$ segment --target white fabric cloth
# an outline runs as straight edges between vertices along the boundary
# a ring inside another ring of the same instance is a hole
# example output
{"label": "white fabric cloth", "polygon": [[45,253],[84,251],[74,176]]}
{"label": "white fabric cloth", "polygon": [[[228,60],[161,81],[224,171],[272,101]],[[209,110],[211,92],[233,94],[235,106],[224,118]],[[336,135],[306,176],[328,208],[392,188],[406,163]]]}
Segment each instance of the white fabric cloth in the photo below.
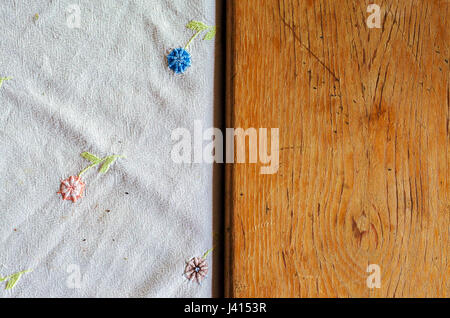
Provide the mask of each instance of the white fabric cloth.
{"label": "white fabric cloth", "polygon": [[[186,259],[200,255],[212,247],[212,166],[205,164],[180,165],[172,162],[170,154],[173,144],[171,133],[177,126],[193,130],[194,120],[202,120],[204,127],[213,127],[214,42],[203,41],[200,36],[190,47],[194,65],[183,75],[176,76],[167,68],[166,57],[169,49],[184,46],[193,34],[185,25],[192,19],[215,25],[215,0],[42,0],[38,1],[4,0],[0,5],[0,76],[14,77],[0,88],[0,275],[5,276],[26,269],[34,270],[24,276],[12,291],[3,290],[5,282],[0,283],[0,297],[211,297],[212,256],[209,277],[200,285],[189,282],[182,276]],[[124,154],[128,158],[117,160],[106,174],[98,174],[98,168],[90,169],[83,177],[86,187],[85,196],[75,204],[57,195],[61,180],[78,173],[90,163],[79,155],[85,150],[102,157],[114,154]],[[74,12],[66,12],[71,3],[80,7],[80,28],[70,28],[67,21]],[[34,21],[36,12],[40,17]]]}

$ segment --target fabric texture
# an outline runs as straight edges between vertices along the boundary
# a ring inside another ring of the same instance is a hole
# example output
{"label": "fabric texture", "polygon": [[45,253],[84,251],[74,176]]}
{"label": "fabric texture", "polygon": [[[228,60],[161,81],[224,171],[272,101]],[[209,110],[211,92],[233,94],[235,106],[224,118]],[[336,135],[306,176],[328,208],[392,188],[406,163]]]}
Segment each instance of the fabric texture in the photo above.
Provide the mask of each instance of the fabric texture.
{"label": "fabric texture", "polygon": [[[200,119],[205,127],[213,127],[214,41],[194,41],[189,50],[192,55],[192,65],[183,75],[177,75],[167,67],[167,54],[173,49],[185,45],[193,33],[184,26],[191,20],[200,20],[215,26],[215,0],[101,0],[46,0],[32,1],[8,0],[1,3],[0,77],[13,77],[0,88],[0,277],[32,268],[11,291],[0,285],[0,297],[211,297],[211,278],[207,277],[201,284],[189,282],[183,274],[188,260],[201,255],[212,246],[212,166],[207,164],[182,165],[173,163],[170,155],[173,144],[170,133],[179,126],[193,131],[194,121]],[[75,203],[63,201],[59,193],[61,181],[77,173],[90,163],[79,155],[86,151],[102,157],[114,154],[127,156],[114,162],[106,174],[98,174],[98,166],[83,174],[84,196]],[[80,8],[80,28],[69,27],[74,4]],[[213,275],[210,256],[208,276]]]}

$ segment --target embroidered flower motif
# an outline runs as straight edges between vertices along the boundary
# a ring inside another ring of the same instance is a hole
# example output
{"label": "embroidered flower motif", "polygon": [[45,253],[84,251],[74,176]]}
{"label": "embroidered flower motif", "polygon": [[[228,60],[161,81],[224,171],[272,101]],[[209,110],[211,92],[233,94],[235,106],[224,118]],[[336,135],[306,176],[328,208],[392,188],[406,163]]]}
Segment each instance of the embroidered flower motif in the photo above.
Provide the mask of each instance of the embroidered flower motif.
{"label": "embroidered flower motif", "polygon": [[199,257],[195,257],[188,261],[185,268],[184,275],[189,281],[193,281],[194,279],[199,285],[203,279],[205,279],[208,272],[208,265],[206,259],[209,254],[213,251],[213,248],[212,248],[206,252],[203,256]]}
{"label": "embroidered flower motif", "polygon": [[200,257],[193,257],[187,264],[185,269],[185,273],[184,273],[187,279],[191,281],[195,280],[200,284],[201,282],[206,276],[208,272],[208,265],[205,258]]}
{"label": "embroidered flower motif", "polygon": [[172,51],[167,57],[169,68],[175,72],[177,74],[179,74],[184,73],[187,68],[191,66],[191,55],[189,52],[182,48],[177,48]]}
{"label": "embroidered flower motif", "polygon": [[71,176],[61,182],[60,191],[57,193],[62,195],[62,199],[65,200],[70,200],[74,203],[79,199],[81,198],[85,187],[85,183],[82,182],[80,177],[75,176]]}
{"label": "embroidered flower motif", "polygon": [[80,155],[92,163],[84,169],[76,176],[72,176],[62,181],[60,187],[60,191],[56,193],[63,195],[62,196],[62,200],[70,200],[74,203],[81,198],[85,187],[85,183],[81,180],[81,176],[87,171],[97,165],[103,163],[100,169],[100,173],[106,173],[109,169],[111,164],[115,162],[119,158],[123,158],[123,156],[114,155],[106,157],[102,159],[94,155],[87,152],[84,152]]}
{"label": "embroidered flower motif", "polygon": [[207,31],[204,40],[211,40],[215,37],[216,33],[216,26],[209,26],[201,22],[197,21],[190,21],[186,26],[186,28],[193,30],[196,32],[191,38],[184,48],[178,48],[171,51],[167,57],[168,63],[169,68],[174,71],[175,74],[181,74],[185,72],[187,68],[191,66],[191,54],[187,51],[189,46],[193,41],[193,40],[199,36],[202,32]]}

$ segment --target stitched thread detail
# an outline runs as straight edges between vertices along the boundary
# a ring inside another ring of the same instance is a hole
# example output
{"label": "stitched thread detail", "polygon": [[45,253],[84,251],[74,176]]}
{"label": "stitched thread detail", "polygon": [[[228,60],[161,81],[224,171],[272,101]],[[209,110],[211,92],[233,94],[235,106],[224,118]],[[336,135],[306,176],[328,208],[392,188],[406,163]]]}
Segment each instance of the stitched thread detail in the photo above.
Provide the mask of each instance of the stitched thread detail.
{"label": "stitched thread detail", "polygon": [[191,21],[186,25],[186,29],[187,28],[197,32],[194,34],[186,45],[185,47],[186,51],[190,45],[202,32],[207,31],[208,31],[203,40],[211,40],[215,37],[216,31],[216,27],[214,26],[209,26],[199,21]]}
{"label": "stitched thread detail", "polygon": [[187,68],[191,66],[191,55],[189,52],[182,48],[177,48],[172,51],[167,57],[169,68],[175,72],[177,74],[179,74],[184,73]]}
{"label": "stitched thread detail", "polygon": [[208,273],[209,267],[208,269],[208,264],[206,259],[209,254],[213,251],[213,247],[211,249],[204,253],[203,256],[199,257],[195,257],[188,261],[185,268],[184,275],[189,281],[193,281],[195,280],[199,285],[205,279]]}
{"label": "stitched thread detail", "polygon": [[209,254],[215,249],[213,248],[212,248],[207,251],[205,253],[202,257],[204,259],[206,259]]}
{"label": "stitched thread detail", "polygon": [[76,176],[72,176],[62,181],[60,187],[60,191],[56,193],[63,195],[62,196],[62,200],[71,200],[75,204],[77,200],[81,198],[85,188],[85,184],[81,179],[80,177]]}
{"label": "stitched thread detail", "polygon": [[18,282],[22,276],[24,274],[32,271],[31,269],[29,270],[27,270],[16,273],[5,277],[0,277],[0,282],[2,282],[8,280],[7,284],[5,289],[8,290],[13,289]]}
{"label": "stitched thread detail", "polygon": [[110,165],[114,162],[119,158],[125,158],[124,156],[118,155],[114,155],[106,157],[102,159],[98,158],[98,157],[87,152],[84,152],[80,155],[84,158],[92,162],[93,163],[81,171],[78,175],[80,177],[88,170],[93,167],[103,162],[103,164],[100,170],[100,173],[106,173],[109,169]]}
{"label": "stitched thread detail", "polygon": [[204,35],[203,40],[211,40],[215,37],[216,33],[216,26],[209,26],[202,22],[198,21],[190,21],[185,27],[192,30],[196,32],[190,39],[184,48],[177,48],[171,51],[167,57],[168,67],[176,74],[181,74],[185,72],[192,64],[191,55],[188,51],[188,49],[191,44],[198,36],[204,32],[206,32],[205,37]]}
{"label": "stitched thread detail", "polygon": [[81,180],[81,176],[90,169],[102,163],[102,165],[99,171],[100,173],[104,173],[108,172],[111,164],[115,162],[119,158],[125,158],[124,156],[116,155],[109,156],[102,159],[88,152],[84,152],[80,155],[92,163],[88,166],[79,173],[78,176],[71,176],[65,180],[61,181],[60,190],[56,193],[61,195],[63,200],[70,200],[75,203],[81,198],[85,188],[85,183]]}
{"label": "stitched thread detail", "polygon": [[0,80],[0,89],[2,86],[4,81],[7,81],[12,80],[12,77],[1,77]]}

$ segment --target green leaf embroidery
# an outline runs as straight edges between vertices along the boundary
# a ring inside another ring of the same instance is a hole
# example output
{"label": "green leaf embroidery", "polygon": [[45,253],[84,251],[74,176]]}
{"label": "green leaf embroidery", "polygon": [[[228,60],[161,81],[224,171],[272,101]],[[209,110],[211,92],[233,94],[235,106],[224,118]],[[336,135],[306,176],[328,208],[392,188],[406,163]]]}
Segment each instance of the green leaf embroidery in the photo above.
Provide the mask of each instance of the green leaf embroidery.
{"label": "green leaf embroidery", "polygon": [[96,163],[97,164],[101,162],[101,159],[94,155],[88,152],[84,152],[80,155],[84,158],[92,162],[92,163]]}
{"label": "green leaf embroidery", "polygon": [[8,290],[14,288],[14,287],[21,277],[23,275],[19,273],[17,274],[12,275],[6,286],[7,291]]}
{"label": "green leaf embroidery", "polygon": [[1,77],[0,80],[0,89],[2,86],[4,81],[12,80],[12,78],[10,77]]}
{"label": "green leaf embroidery", "polygon": [[101,168],[100,171],[101,173],[105,173],[109,170],[109,166],[117,159],[120,158],[124,158],[124,156],[116,155],[109,156],[102,159],[88,152],[84,152],[80,155],[84,158],[92,162],[93,163],[81,171],[78,175],[80,177],[87,171],[92,168],[99,164],[103,163]]}
{"label": "green leaf embroidery", "polygon": [[111,164],[116,161],[117,157],[118,156],[109,156],[111,157],[107,157],[100,170],[100,173],[106,173],[109,169]]}
{"label": "green leaf embroidery", "polygon": [[33,271],[31,270],[24,270],[26,271],[19,272],[6,277],[0,278],[0,282],[7,280],[8,280],[7,284],[5,289],[8,290],[13,289],[18,282],[22,276],[24,274]]}
{"label": "green leaf embroidery", "polygon": [[206,35],[205,34],[204,40],[211,40],[215,37],[216,33],[216,27],[214,27],[216,26],[212,27]]}
{"label": "green leaf embroidery", "polygon": [[207,31],[208,31],[204,38],[204,40],[211,40],[215,37],[216,33],[216,27],[214,26],[209,26],[202,22],[198,21],[190,21],[186,26],[186,28],[196,31],[196,33],[194,34],[186,45],[185,47],[186,51],[190,45],[202,32]]}
{"label": "green leaf embroidery", "polygon": [[209,29],[209,26],[208,26],[202,22],[198,21],[190,21],[186,26],[186,28],[199,32]]}
{"label": "green leaf embroidery", "polygon": [[212,248],[207,251],[205,253],[202,257],[204,259],[206,259],[209,254],[215,249],[213,248]]}

